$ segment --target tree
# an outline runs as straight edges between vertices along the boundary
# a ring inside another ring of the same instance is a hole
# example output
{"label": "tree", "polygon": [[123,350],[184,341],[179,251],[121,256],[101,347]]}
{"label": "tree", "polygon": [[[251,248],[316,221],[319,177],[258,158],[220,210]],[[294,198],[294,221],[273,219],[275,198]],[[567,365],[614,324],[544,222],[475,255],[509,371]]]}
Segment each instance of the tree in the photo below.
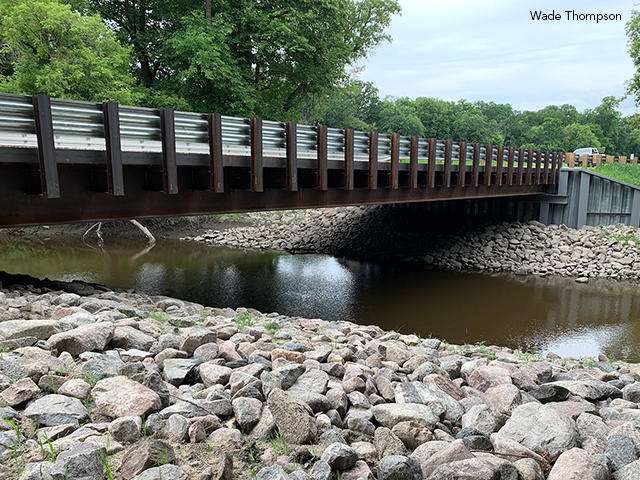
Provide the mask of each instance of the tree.
{"label": "tree", "polygon": [[380,131],[384,133],[395,133],[407,136],[418,136],[423,137],[425,129],[422,123],[418,117],[413,111],[411,107],[407,105],[398,105],[392,101],[386,100],[382,102],[379,124]]}
{"label": "tree", "polygon": [[0,32],[2,43],[0,50],[0,89],[4,92],[26,94],[46,94],[60,98],[93,101],[115,101],[131,105],[139,103],[141,96],[135,87],[135,78],[129,73],[130,50],[120,45],[98,16],[84,16],[72,11],[70,7],[55,0],[4,0],[0,5]]}
{"label": "tree", "polygon": [[566,152],[571,152],[579,148],[591,147],[600,149],[601,144],[589,125],[584,125],[575,123],[565,127],[563,133],[564,138],[561,147],[562,150]]}
{"label": "tree", "polygon": [[211,18],[205,18],[206,3],[192,0],[87,0],[82,3],[89,11],[99,13],[117,33],[121,41],[132,45],[138,74],[146,87],[184,97],[194,110],[206,108],[229,114],[249,114],[276,119],[296,118],[303,104],[314,99],[320,99],[346,78],[347,69],[366,56],[377,44],[390,39],[384,31],[400,8],[397,0],[266,0],[259,1],[211,0]]}
{"label": "tree", "polygon": [[636,96],[636,105],[640,107],[640,12],[636,10],[632,10],[630,19],[626,26],[626,33],[628,37],[627,45],[629,54],[636,69],[636,71],[630,80],[627,81],[627,92]]}
{"label": "tree", "polygon": [[498,129],[497,122],[488,118],[478,111],[470,111],[456,117],[453,126],[453,140],[466,141],[470,143],[478,143],[498,145],[503,145],[504,139]]}

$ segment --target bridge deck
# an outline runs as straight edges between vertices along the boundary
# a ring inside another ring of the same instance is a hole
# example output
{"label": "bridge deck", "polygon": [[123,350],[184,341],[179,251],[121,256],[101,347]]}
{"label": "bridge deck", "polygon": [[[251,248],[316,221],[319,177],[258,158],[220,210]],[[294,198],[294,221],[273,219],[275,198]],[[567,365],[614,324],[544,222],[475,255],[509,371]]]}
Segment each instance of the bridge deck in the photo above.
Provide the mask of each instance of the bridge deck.
{"label": "bridge deck", "polygon": [[0,226],[11,226],[140,217],[165,216],[365,204],[371,204],[537,194],[556,183],[563,156],[556,153],[390,135],[344,130],[221,116],[119,106],[113,103],[97,104],[56,99],[0,94]]}

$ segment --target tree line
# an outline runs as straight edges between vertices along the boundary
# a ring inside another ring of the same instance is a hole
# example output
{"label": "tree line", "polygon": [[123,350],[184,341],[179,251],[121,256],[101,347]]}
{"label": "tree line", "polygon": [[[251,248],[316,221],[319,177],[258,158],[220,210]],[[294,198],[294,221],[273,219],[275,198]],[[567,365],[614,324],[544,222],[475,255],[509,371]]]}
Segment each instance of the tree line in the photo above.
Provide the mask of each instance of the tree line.
{"label": "tree line", "polygon": [[621,100],[611,96],[605,97],[597,107],[580,112],[572,105],[548,106],[536,111],[521,111],[513,109],[511,105],[484,101],[470,102],[466,100],[448,101],[435,98],[420,97],[413,100],[408,98],[379,98],[377,89],[370,83],[355,80],[335,90],[325,98],[323,103],[302,113],[308,123],[324,124],[338,128],[354,128],[362,130],[377,130],[383,133],[394,133],[446,140],[453,140],[555,151],[569,152],[582,147],[594,147],[607,154],[620,155],[640,154],[640,120],[637,116],[623,117],[618,108]]}
{"label": "tree line", "polygon": [[[390,39],[386,31],[393,16],[401,13],[398,0],[33,0],[1,0],[0,5],[0,91],[24,94],[42,93],[61,98],[152,107],[171,107],[186,111],[209,112],[282,121],[293,120],[307,123],[409,135],[567,152],[581,147],[595,147],[608,154],[623,155],[640,152],[640,120],[636,115],[624,118],[618,109],[620,99],[605,97],[599,106],[581,112],[571,105],[549,106],[537,111],[515,111],[510,105],[491,102],[447,101],[434,98],[382,98],[373,84],[355,79],[358,65],[375,47]],[[631,55],[640,52],[640,21],[635,11],[627,28]],[[640,92],[640,81],[634,77],[629,84],[630,93]]]}

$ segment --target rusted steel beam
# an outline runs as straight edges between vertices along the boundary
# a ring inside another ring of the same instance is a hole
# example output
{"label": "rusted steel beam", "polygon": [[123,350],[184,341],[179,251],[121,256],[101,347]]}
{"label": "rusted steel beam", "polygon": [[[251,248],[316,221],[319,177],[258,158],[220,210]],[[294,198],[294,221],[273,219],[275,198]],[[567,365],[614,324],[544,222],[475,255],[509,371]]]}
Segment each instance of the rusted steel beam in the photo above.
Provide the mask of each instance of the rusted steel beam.
{"label": "rusted steel beam", "polygon": [[33,95],[32,100],[38,148],[38,156],[40,168],[41,193],[44,198],[60,198],[60,189],[58,177],[57,161],[54,137],[51,108],[50,97],[46,95]]}
{"label": "rusted steel beam", "polygon": [[536,167],[534,175],[534,184],[541,184],[541,179],[542,157],[542,151],[540,150],[536,150]]}
{"label": "rusted steel beam", "polygon": [[509,147],[508,150],[508,158],[507,163],[508,161],[507,170],[507,185],[512,187],[513,183],[514,162],[515,156],[515,151],[514,147]]}
{"label": "rusted steel beam", "polygon": [[251,167],[250,171],[251,183],[251,191],[256,192],[262,192],[264,188],[263,159],[262,118],[251,118],[251,131],[250,135],[251,141]]}
{"label": "rusted steel beam", "polygon": [[328,157],[327,159],[328,146],[327,127],[323,125],[317,125],[317,186],[319,190],[324,191],[328,190]]}
{"label": "rusted steel beam", "polygon": [[368,188],[373,190],[377,189],[378,175],[378,131],[372,131],[369,135],[369,161]]}
{"label": "rusted steel beam", "polygon": [[452,149],[453,145],[451,140],[445,141],[444,164],[444,168],[443,172],[444,178],[444,186],[449,187],[451,186],[451,180],[452,158]]}
{"label": "rusted steel beam", "polygon": [[544,186],[514,186],[508,189],[493,186],[439,187],[431,189],[418,189],[404,188],[395,190],[359,188],[348,190],[341,188],[330,188],[327,192],[311,188],[303,188],[296,192],[290,192],[285,189],[269,189],[259,195],[247,189],[228,189],[224,194],[216,195],[213,202],[210,191],[202,190],[190,190],[192,179],[189,168],[178,169],[179,193],[175,195],[160,195],[156,192],[145,190],[145,173],[147,166],[124,166],[124,181],[127,186],[126,196],[115,197],[96,192],[89,191],[92,165],[75,166],[59,170],[60,180],[65,187],[65,195],[55,201],[25,193],[22,188],[23,168],[19,165],[0,165],[0,226],[61,223],[77,221],[98,221],[110,219],[236,212],[309,207],[324,207],[346,205],[409,202],[465,198],[502,197],[539,193],[543,191]]}
{"label": "rusted steel beam", "polygon": [[533,174],[534,154],[532,149],[528,149],[527,152],[527,162],[526,181],[526,185],[531,185],[532,183]]}
{"label": "rusted steel beam", "polygon": [[551,163],[551,174],[550,183],[552,184],[556,184],[557,180],[556,175],[558,170],[559,162],[562,158],[560,153],[558,152],[554,152],[552,156]]}
{"label": "rusted steel beam", "polygon": [[294,122],[286,122],[286,160],[287,182],[287,190],[292,191],[298,191],[298,170],[297,147],[297,124]]}
{"label": "rusted steel beam", "polygon": [[409,174],[410,180],[409,184],[410,188],[418,188],[418,146],[419,138],[416,136],[412,136],[410,140],[410,165]]}
{"label": "rusted steel beam", "polygon": [[400,138],[398,134],[393,134],[391,138],[391,167],[389,181],[389,188],[393,189],[397,189],[399,185],[399,142]]}
{"label": "rusted steel beam", "polygon": [[434,138],[429,138],[429,145],[428,156],[429,154],[428,163],[428,170],[427,172],[428,180],[427,184],[428,188],[435,188],[435,179],[436,163],[437,151],[436,153],[437,145],[437,140]]}
{"label": "rusted steel beam", "polygon": [[473,148],[473,152],[472,175],[472,186],[477,187],[479,184],[480,161],[481,151],[481,145],[478,143],[474,143]]}
{"label": "rusted steel beam", "polygon": [[222,152],[222,131],[221,114],[214,113],[208,115],[208,127],[209,147],[210,153],[209,158],[210,186],[210,190],[216,193],[224,193],[223,153]]}
{"label": "rusted steel beam", "polygon": [[107,182],[108,194],[115,196],[124,196],[124,191],[122,158],[118,102],[103,102],[103,119],[106,147],[106,162]]}
{"label": "rusted steel beam", "polygon": [[177,171],[174,110],[171,108],[162,108],[160,111],[161,139],[162,147],[163,187],[164,192],[173,195],[178,194]]}
{"label": "rusted steel beam", "polygon": [[504,146],[500,145],[497,149],[497,154],[496,177],[496,182],[498,186],[502,186],[503,181],[502,178],[503,163],[504,153]]}
{"label": "rusted steel beam", "polygon": [[542,178],[542,184],[546,184],[545,185],[549,183],[549,174],[551,159],[551,152],[549,151],[545,151],[544,154]]}
{"label": "rusted steel beam", "polygon": [[524,163],[525,152],[524,148],[519,148],[518,151],[518,158],[517,175],[517,179],[516,184],[518,185],[523,185]]}
{"label": "rusted steel beam", "polygon": [[458,177],[457,186],[464,187],[466,183],[466,170],[467,148],[467,142],[460,142],[460,155],[458,167],[459,171],[458,173]]}
{"label": "rusted steel beam", "polygon": [[344,177],[344,188],[348,190],[354,190],[354,139],[355,141],[354,133],[354,129],[344,129],[345,141],[345,154]]}
{"label": "rusted steel beam", "polygon": [[485,163],[485,167],[484,186],[491,186],[491,170],[492,166],[493,148],[493,144],[487,144],[486,147]]}

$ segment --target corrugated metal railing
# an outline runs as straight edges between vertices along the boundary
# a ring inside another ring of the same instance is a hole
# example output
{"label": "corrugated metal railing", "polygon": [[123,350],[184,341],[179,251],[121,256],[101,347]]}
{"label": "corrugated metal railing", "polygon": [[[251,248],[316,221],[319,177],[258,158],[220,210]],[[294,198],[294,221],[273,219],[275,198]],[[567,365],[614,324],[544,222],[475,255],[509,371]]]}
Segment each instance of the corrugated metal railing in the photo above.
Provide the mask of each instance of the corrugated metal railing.
{"label": "corrugated metal railing", "polygon": [[[262,191],[262,157],[285,158],[289,178],[288,189],[296,190],[297,159],[318,159],[319,188],[325,189],[327,160],[345,161],[346,188],[353,188],[354,162],[369,162],[369,188],[375,188],[378,161],[390,163],[390,188],[398,188],[399,163],[410,163],[410,187],[418,187],[418,171],[427,171],[427,187],[435,187],[435,170],[444,172],[443,186],[479,186],[479,175],[484,172],[482,185],[491,185],[493,172],[493,183],[499,185],[556,184],[557,172],[565,158],[563,153],[539,151],[411,137],[355,131],[254,119],[146,108],[64,100],[38,95],[32,97],[0,93],[0,147],[38,148],[44,187],[47,175],[56,175],[56,149],[107,151],[107,168],[121,170],[122,152],[139,152],[162,153],[165,175],[169,184],[175,180],[176,154],[198,154],[211,156],[212,177],[222,176],[223,156],[245,156],[251,158],[253,191]],[[219,178],[213,181],[217,192],[223,191],[224,186]],[[113,170],[110,174],[111,183],[121,174]],[[121,189],[112,184],[109,191],[117,195]],[[452,184],[452,172],[460,172]],[[0,156],[0,162],[12,161],[7,157]],[[44,196],[55,197],[55,187],[52,191]],[[107,122],[112,126],[105,130]]]}

